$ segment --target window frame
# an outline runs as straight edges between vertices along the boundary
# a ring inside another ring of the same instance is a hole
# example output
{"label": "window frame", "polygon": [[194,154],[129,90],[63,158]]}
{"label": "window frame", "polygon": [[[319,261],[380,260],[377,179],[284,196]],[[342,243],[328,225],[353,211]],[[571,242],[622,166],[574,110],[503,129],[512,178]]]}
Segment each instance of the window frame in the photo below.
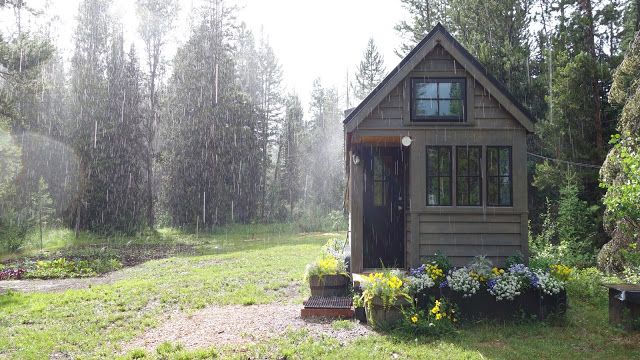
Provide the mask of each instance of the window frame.
{"label": "window frame", "polygon": [[[409,106],[411,122],[441,122],[462,123],[466,122],[467,116],[467,98],[466,77],[412,77],[410,83],[410,102]],[[416,100],[434,100],[438,102],[442,100],[457,100],[461,101],[462,107],[462,116],[448,115],[420,116],[416,116]],[[460,83],[462,90],[462,95],[460,99],[448,98],[440,98],[439,93],[439,83]],[[436,87],[437,91],[436,98],[416,98],[416,85],[424,83],[436,83]]]}
{"label": "window frame", "polygon": [[[485,154],[486,162],[486,202],[488,207],[513,207],[513,147],[500,145],[494,146],[486,146]],[[500,175],[500,149],[508,149],[509,169],[508,176]],[[501,204],[500,179],[507,177],[509,180],[509,204]],[[497,166],[498,170],[498,175],[491,175],[489,171],[490,167],[489,163],[490,159],[489,153],[491,149],[496,149],[498,152]],[[498,203],[490,203],[489,188],[493,178],[498,179]]]}
{"label": "window frame", "polygon": [[[454,205],[453,196],[453,146],[447,145],[427,145],[425,148],[425,173],[426,177],[425,200],[427,207],[434,207],[443,206],[450,207]],[[437,175],[429,175],[429,149],[437,149],[438,153]],[[440,178],[449,178],[449,204],[443,204],[440,200],[441,189],[440,186]],[[429,204],[429,182],[430,178],[438,179],[437,204]],[[448,158],[449,160],[449,170],[447,175],[440,172],[440,152],[443,148],[449,150]]]}
{"label": "window frame", "polygon": [[[455,174],[455,182],[456,206],[463,207],[483,207],[483,171],[482,167],[483,159],[483,146],[479,145],[461,145],[455,147],[455,154],[456,158],[455,165],[456,169]],[[479,154],[477,161],[478,175],[470,175],[469,158],[470,160],[469,151],[471,149],[477,149]],[[470,204],[471,186],[471,178],[476,178],[478,182],[478,204]],[[458,182],[460,179],[464,180],[467,186],[466,196],[467,204],[461,204],[459,190]],[[460,150],[463,150],[467,159],[467,169],[466,174],[460,174],[459,164],[460,164],[459,158]]]}

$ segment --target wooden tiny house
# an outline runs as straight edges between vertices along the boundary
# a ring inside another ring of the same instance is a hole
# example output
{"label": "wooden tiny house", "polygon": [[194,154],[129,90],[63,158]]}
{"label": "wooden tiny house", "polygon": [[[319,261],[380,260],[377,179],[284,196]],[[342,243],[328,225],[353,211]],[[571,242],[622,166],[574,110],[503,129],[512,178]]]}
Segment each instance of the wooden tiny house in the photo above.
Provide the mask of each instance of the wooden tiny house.
{"label": "wooden tiny house", "polygon": [[498,264],[518,252],[527,255],[527,198],[526,137],[534,128],[527,110],[513,98],[501,84],[441,26],[437,25],[359,105],[347,114],[344,123],[348,185],[349,231],[351,247],[351,271],[358,272],[384,267],[408,268],[418,266],[425,257],[439,251],[446,254],[456,266],[465,265],[475,255],[486,255]]}

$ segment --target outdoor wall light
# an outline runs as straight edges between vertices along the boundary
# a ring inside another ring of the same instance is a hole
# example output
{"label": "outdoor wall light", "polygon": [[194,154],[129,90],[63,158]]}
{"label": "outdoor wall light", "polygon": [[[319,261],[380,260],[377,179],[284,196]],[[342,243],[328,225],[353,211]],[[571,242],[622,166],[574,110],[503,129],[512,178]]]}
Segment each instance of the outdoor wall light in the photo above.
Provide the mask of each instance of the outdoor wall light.
{"label": "outdoor wall light", "polygon": [[352,161],[354,165],[358,165],[360,162],[360,157],[356,154],[352,154]]}
{"label": "outdoor wall light", "polygon": [[402,136],[401,142],[403,146],[408,147],[410,146],[412,142],[412,138],[409,136],[404,136],[403,138]]}

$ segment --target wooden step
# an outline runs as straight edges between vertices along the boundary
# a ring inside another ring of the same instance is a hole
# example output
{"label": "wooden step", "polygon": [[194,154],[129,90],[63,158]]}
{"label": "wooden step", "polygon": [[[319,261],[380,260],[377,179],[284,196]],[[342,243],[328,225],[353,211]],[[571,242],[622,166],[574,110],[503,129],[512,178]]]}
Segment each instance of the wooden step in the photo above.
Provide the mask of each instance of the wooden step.
{"label": "wooden step", "polygon": [[354,316],[354,312],[352,308],[352,297],[313,297],[313,296],[304,302],[304,307],[301,311],[301,317],[304,318],[315,317],[338,318],[351,318]]}

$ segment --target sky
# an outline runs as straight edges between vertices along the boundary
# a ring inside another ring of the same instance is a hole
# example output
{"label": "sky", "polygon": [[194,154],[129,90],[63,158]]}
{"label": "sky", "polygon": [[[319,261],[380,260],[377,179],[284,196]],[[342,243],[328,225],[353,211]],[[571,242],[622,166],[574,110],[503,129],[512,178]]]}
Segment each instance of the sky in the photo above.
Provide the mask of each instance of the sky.
{"label": "sky", "polygon": [[[400,37],[392,27],[407,15],[399,0],[325,0],[319,1],[297,0],[227,0],[239,7],[238,20],[246,22],[257,38],[263,33],[273,48],[282,66],[286,92],[296,92],[301,98],[304,108],[308,107],[313,80],[320,77],[325,86],[335,86],[342,97],[346,91],[347,73],[352,80],[355,69],[361,58],[368,39],[372,36],[385,59],[387,70],[391,70],[400,60],[393,52],[400,44]],[[65,60],[69,60],[73,50],[73,33],[77,11],[80,0],[27,0],[28,6],[38,9],[47,9],[44,15],[35,20],[23,16],[23,26],[27,27],[35,21],[43,23],[52,18],[52,33],[56,34],[58,46],[62,48]],[[127,42],[135,41],[138,48],[143,49],[137,34],[137,23],[134,0],[113,0],[112,14],[122,22]],[[167,59],[171,59],[178,46],[188,39],[190,16],[193,8],[198,6],[199,0],[179,0],[181,8],[177,25],[171,36],[172,45],[167,47]],[[0,30],[6,32],[16,28],[13,14],[5,10],[0,17]]]}

